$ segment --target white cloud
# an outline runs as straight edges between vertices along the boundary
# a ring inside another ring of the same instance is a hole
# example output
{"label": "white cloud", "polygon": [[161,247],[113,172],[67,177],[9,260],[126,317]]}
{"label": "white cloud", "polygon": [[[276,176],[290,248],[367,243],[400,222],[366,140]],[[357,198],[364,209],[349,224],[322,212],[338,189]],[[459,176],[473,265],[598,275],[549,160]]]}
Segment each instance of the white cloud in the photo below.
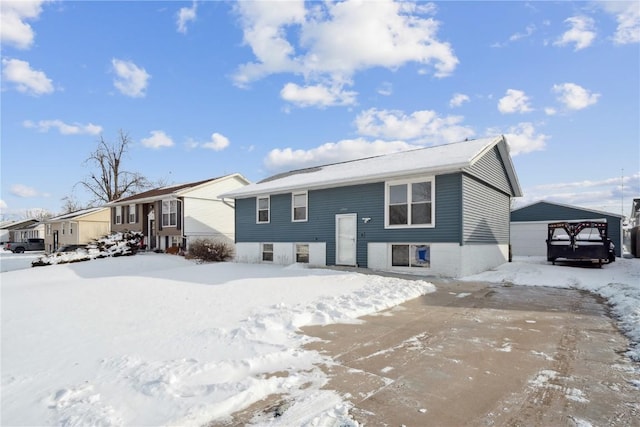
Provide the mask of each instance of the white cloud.
{"label": "white cloud", "polygon": [[79,134],[97,135],[102,132],[103,128],[101,126],[90,123],[83,125],[78,123],[68,124],[56,119],[57,120],[43,120],[36,122],[38,123],[29,120],[23,121],[23,126],[27,128],[35,128],[42,132],[48,132],[52,128],[57,128],[60,133],[64,135],[81,135]]}
{"label": "white cloud", "polygon": [[48,94],[54,92],[54,88],[51,80],[47,77],[45,73],[41,71],[33,70],[28,62],[16,59],[3,59],[2,60],[3,69],[2,74],[4,81],[14,83],[18,91],[36,96],[44,94]]}
{"label": "white cloud", "polygon": [[614,44],[619,44],[640,43],[640,4],[636,1],[630,1],[626,2],[618,1],[600,1],[599,3],[605,11],[615,16],[618,25],[613,38]]}
{"label": "white cloud", "polygon": [[228,147],[230,143],[229,139],[223,135],[218,133],[213,133],[211,136],[211,141],[203,144],[202,145],[203,148],[211,149],[215,151],[221,151]]}
{"label": "white cloud", "polygon": [[269,74],[286,72],[303,75],[310,85],[320,81],[341,85],[350,80],[356,72],[373,67],[396,69],[410,62],[433,67],[436,77],[443,77],[452,73],[459,62],[450,45],[437,39],[439,23],[430,17],[426,18],[420,15],[434,11],[432,7],[425,8],[413,3],[385,1],[365,2],[348,0],[341,2],[305,2],[299,0],[286,3],[288,7],[274,7],[272,2],[238,2],[235,7],[241,18],[244,34],[244,42],[252,48],[256,61],[241,65],[234,76],[235,83],[244,86]]}
{"label": "white cloud", "polygon": [[529,122],[523,122],[507,129],[491,128],[487,130],[487,135],[503,134],[506,138],[510,149],[510,153],[513,157],[519,154],[524,154],[536,151],[540,151],[544,150],[546,146],[546,142],[549,138],[549,136],[536,132],[533,124]]}
{"label": "white cloud", "polygon": [[326,143],[318,147],[307,150],[300,149],[296,150],[290,148],[280,149],[274,149],[270,151],[264,161],[265,167],[272,172],[291,170],[357,159],[417,148],[417,145],[412,145],[402,141],[382,141],[378,140],[370,142],[360,138],[356,139],[344,140],[334,143]]}
{"label": "white cloud", "polygon": [[523,113],[532,111],[532,110],[529,104],[529,99],[527,95],[522,91],[513,89],[508,89],[505,96],[499,100],[498,105],[498,109],[501,113],[505,114],[514,113]]}
{"label": "white cloud", "polygon": [[496,42],[490,46],[496,48],[501,48],[507,46],[510,42],[514,42],[529,37],[534,33],[536,29],[535,25],[531,24],[526,27],[524,32],[517,32],[513,34],[509,37],[508,42]]}
{"label": "white cloud", "polygon": [[112,61],[112,66],[116,76],[114,80],[114,86],[124,95],[132,97],[145,97],[145,91],[148,85],[148,81],[151,77],[144,68],[139,67],[131,61],[126,61],[114,58]]}
{"label": "white cloud", "polygon": [[7,1],[3,0],[0,15],[0,39],[3,44],[9,44],[21,49],[27,49],[31,47],[33,43],[35,35],[32,28],[26,21],[37,19],[42,11],[42,7],[43,1]]}
{"label": "white cloud", "polygon": [[196,2],[194,1],[191,7],[182,7],[177,14],[177,31],[186,34],[187,32],[187,23],[191,21],[195,21],[196,18],[197,6]]}
{"label": "white cloud", "polygon": [[552,116],[556,114],[557,114],[557,110],[555,108],[551,107],[545,107],[544,111],[546,115]]}
{"label": "white cloud", "polygon": [[575,44],[574,49],[575,51],[583,49],[591,45],[596,36],[594,21],[592,18],[585,16],[574,16],[566,19],[565,22],[570,25],[570,29],[554,42],[554,45],[563,46],[570,44]]}
{"label": "white cloud", "polygon": [[596,93],[592,93],[588,90],[574,83],[562,83],[564,84],[554,85],[552,90],[559,95],[557,99],[568,109],[573,110],[580,110],[597,103],[600,94]]}
{"label": "white cloud", "polygon": [[392,83],[388,82],[384,82],[377,88],[377,93],[384,96],[388,96],[392,95],[393,91],[393,88]]}
{"label": "white cloud", "polygon": [[158,149],[165,147],[173,147],[174,143],[170,136],[169,136],[163,131],[159,130],[151,131],[151,136],[147,138],[143,138],[141,141],[142,145],[148,148]]}
{"label": "white cloud", "polygon": [[10,192],[11,194],[18,197],[25,198],[36,197],[41,194],[35,189],[21,184],[16,184],[10,187]]}
{"label": "white cloud", "polygon": [[354,122],[360,135],[389,139],[414,140],[430,144],[460,141],[473,136],[475,132],[470,128],[459,124],[465,119],[461,116],[452,116],[440,117],[437,112],[430,110],[415,111],[409,115],[397,110],[378,110],[374,108],[361,112],[356,118]]}
{"label": "white cloud", "polygon": [[7,209],[8,206],[5,201],[0,199],[0,210],[4,210]]}
{"label": "white cloud", "polygon": [[320,84],[316,85],[311,85],[302,87],[293,83],[287,83],[281,91],[281,98],[300,107],[317,106],[323,108],[323,107],[339,105],[354,105],[357,92],[344,90],[338,86],[327,87]]}
{"label": "white cloud", "polygon": [[458,107],[462,105],[462,104],[466,102],[470,102],[470,98],[467,95],[459,93],[455,93],[449,102],[449,106],[452,108]]}

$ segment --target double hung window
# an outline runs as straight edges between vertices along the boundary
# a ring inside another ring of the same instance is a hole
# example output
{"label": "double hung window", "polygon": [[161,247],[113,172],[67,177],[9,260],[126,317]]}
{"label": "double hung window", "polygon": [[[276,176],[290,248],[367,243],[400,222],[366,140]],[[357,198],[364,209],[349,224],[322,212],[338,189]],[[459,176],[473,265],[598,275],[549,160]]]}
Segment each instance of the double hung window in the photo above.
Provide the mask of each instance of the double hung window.
{"label": "double hung window", "polygon": [[135,204],[131,204],[128,208],[128,222],[131,223],[135,223],[136,221],[136,206]]}
{"label": "double hung window", "polygon": [[273,244],[271,243],[263,243],[262,246],[262,261],[273,261],[273,254],[274,256],[273,249]]}
{"label": "double hung window", "polygon": [[178,204],[177,200],[162,200],[162,226],[164,227],[177,226],[177,204]]}
{"label": "double hung window", "polygon": [[307,221],[307,213],[308,197],[307,192],[303,192],[299,193],[292,193],[292,221],[296,222],[299,221]]}
{"label": "double hung window", "polygon": [[256,214],[257,218],[257,223],[269,223],[270,219],[270,196],[264,197],[257,197],[257,212]]}
{"label": "double hung window", "polygon": [[115,209],[115,224],[122,224],[122,206],[116,206]]}
{"label": "double hung window", "polygon": [[309,245],[307,244],[296,244],[296,262],[299,263],[309,263]]}

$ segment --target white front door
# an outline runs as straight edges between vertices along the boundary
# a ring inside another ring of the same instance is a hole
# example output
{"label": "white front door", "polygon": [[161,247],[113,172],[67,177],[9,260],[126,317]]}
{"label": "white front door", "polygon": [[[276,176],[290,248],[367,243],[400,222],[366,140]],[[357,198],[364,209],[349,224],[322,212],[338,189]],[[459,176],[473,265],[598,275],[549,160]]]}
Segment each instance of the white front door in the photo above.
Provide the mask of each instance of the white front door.
{"label": "white front door", "polygon": [[357,219],[357,214],[340,214],[336,216],[336,265],[345,265],[356,266],[356,255]]}

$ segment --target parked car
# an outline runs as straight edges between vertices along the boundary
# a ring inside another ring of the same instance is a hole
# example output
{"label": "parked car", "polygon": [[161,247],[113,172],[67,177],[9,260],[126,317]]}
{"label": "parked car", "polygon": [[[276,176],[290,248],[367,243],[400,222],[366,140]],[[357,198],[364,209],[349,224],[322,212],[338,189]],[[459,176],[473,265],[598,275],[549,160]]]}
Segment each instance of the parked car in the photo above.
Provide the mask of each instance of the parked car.
{"label": "parked car", "polygon": [[38,238],[30,238],[23,242],[10,242],[5,245],[5,250],[9,250],[15,253],[22,253],[26,251],[44,251],[45,247],[44,239]]}

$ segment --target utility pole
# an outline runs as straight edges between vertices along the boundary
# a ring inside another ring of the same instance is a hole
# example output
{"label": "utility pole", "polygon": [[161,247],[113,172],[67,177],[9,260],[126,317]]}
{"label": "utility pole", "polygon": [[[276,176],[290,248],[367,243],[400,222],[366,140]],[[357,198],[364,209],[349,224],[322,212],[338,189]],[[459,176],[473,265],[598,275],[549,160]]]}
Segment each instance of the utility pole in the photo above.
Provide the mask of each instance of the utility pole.
{"label": "utility pole", "polygon": [[621,214],[623,217],[624,220],[624,170],[622,167],[621,172]]}

